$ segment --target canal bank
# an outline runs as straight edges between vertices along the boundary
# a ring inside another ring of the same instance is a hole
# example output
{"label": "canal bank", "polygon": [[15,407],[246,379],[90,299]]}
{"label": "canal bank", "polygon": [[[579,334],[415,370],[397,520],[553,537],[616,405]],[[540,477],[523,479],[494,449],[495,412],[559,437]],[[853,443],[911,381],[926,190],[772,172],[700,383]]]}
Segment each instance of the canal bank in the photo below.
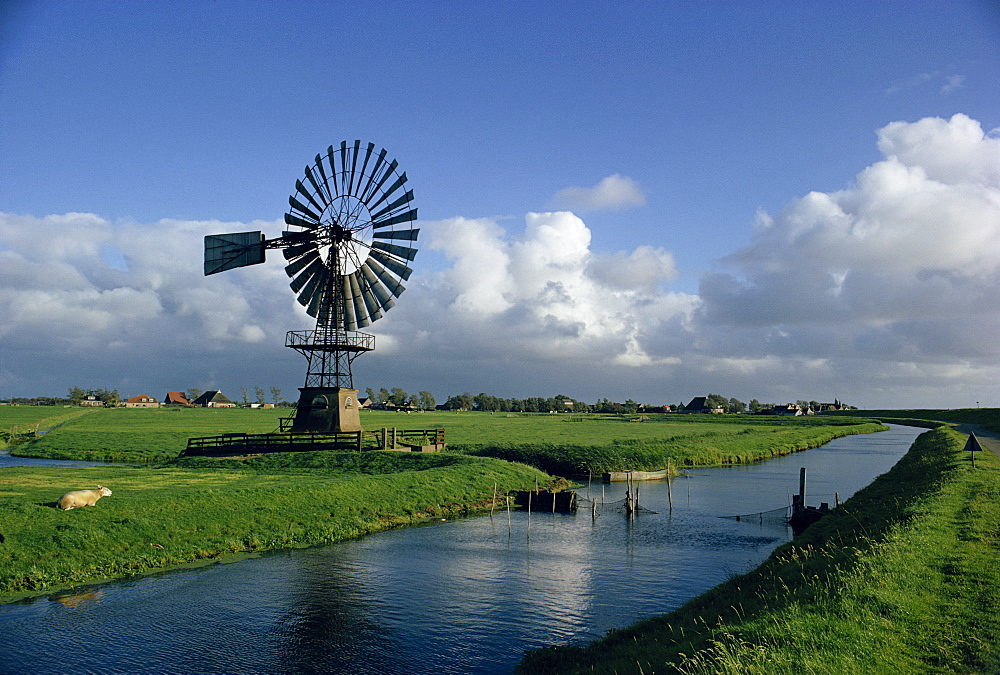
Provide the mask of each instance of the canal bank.
{"label": "canal bank", "polygon": [[995,523],[1000,522],[1000,460],[988,453],[979,453],[975,469],[965,447],[967,436],[944,427],[922,434],[908,454],[893,469],[793,541],[777,548],[764,564],[749,573],[735,577],[668,614],[642,621],[583,647],[567,646],[531,651],[519,665],[518,673],[707,673],[734,672],[803,673],[997,672],[1000,655],[1000,572],[995,564],[1000,552]]}
{"label": "canal bank", "polygon": [[[719,516],[756,513],[787,505],[801,466],[808,466],[812,498],[831,501],[836,491],[845,498],[893,465],[920,431],[896,427],[890,431],[838,439],[825,446],[759,464],[693,470],[689,478],[673,481],[672,511],[665,481],[640,486],[639,502],[650,511],[631,519],[612,513],[543,514],[505,511],[377,534],[325,547],[267,554],[253,560],[87,587],[0,608],[0,673],[106,672],[463,673],[510,673],[526,650],[553,643],[581,645],[643,618],[665,613],[729,578],[756,566],[791,535],[782,521],[737,521]],[[595,484],[579,488],[580,495],[611,502],[623,496],[624,486]]]}

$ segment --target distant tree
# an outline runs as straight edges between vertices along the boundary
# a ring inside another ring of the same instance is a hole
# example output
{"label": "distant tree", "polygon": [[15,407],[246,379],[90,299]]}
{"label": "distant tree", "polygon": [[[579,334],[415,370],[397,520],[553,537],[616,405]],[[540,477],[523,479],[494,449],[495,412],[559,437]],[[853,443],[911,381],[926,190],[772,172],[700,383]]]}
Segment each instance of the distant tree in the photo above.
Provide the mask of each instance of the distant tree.
{"label": "distant tree", "polygon": [[761,403],[755,398],[750,401],[748,405],[748,409],[751,414],[755,414],[759,412],[763,407]]}
{"label": "distant tree", "polygon": [[746,412],[746,405],[742,402],[735,398],[729,398],[729,408],[728,412],[733,413],[742,413]]}
{"label": "distant tree", "polygon": [[82,388],[78,387],[70,387],[69,390],[69,396],[72,401],[74,405],[79,405],[81,401],[85,398],[86,392]]}
{"label": "distant tree", "polygon": [[709,394],[706,398],[706,404],[709,409],[720,408],[725,412],[727,412],[729,407],[729,401],[723,396],[715,394]]}
{"label": "distant tree", "polygon": [[371,387],[366,387],[366,394],[370,404],[376,403],[376,395]]}
{"label": "distant tree", "polygon": [[403,407],[405,405],[408,398],[407,392],[403,389],[399,387],[394,387],[389,399],[392,404],[399,407]]}
{"label": "distant tree", "polygon": [[263,405],[265,401],[265,391],[262,387],[256,386],[254,388],[256,399],[256,403]]}
{"label": "distant tree", "polygon": [[203,394],[202,390],[198,388],[191,388],[187,390],[186,395],[188,401],[193,402]]}
{"label": "distant tree", "polygon": [[248,387],[242,385],[240,388],[242,396],[243,405],[246,407],[249,405],[248,392]]}
{"label": "distant tree", "polygon": [[434,410],[436,407],[436,402],[433,395],[428,391],[421,391],[419,394],[419,407],[425,410]]}
{"label": "distant tree", "polygon": [[622,412],[629,414],[635,414],[638,410],[638,403],[629,398],[625,402],[622,406]]}
{"label": "distant tree", "polygon": [[819,402],[812,400],[809,403],[810,410],[811,409],[816,412],[819,412],[821,407]]}
{"label": "distant tree", "polygon": [[282,390],[276,387],[272,386],[271,385],[270,389],[274,406],[278,406],[281,400],[282,396]]}
{"label": "distant tree", "polygon": [[407,400],[407,406],[414,409],[420,409],[420,403],[419,398],[417,394],[410,394]]}
{"label": "distant tree", "polygon": [[386,404],[390,401],[390,392],[385,388],[383,387],[379,389],[376,403],[380,406],[384,406]]}

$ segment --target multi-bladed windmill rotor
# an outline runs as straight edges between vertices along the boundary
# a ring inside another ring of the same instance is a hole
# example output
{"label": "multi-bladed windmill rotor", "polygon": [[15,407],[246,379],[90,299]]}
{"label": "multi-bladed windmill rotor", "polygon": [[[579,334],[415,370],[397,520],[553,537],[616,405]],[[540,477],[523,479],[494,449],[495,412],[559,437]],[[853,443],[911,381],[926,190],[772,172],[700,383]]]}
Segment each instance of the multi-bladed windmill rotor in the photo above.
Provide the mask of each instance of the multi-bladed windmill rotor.
{"label": "multi-bladed windmill rotor", "polygon": [[316,321],[315,330],[288,332],[286,345],[305,355],[309,364],[294,426],[304,429],[303,409],[317,409],[334,404],[330,397],[353,389],[351,363],[358,354],[373,349],[373,336],[356,332],[382,317],[404,290],[402,282],[409,278],[419,230],[413,227],[417,214],[405,172],[399,173],[397,161],[388,159],[386,150],[357,140],[352,145],[345,141],[318,154],[295,185],[284,220],[288,228],[279,238],[267,240],[260,231],[214,235],[205,237],[205,275],[263,262],[266,248],[280,248],[287,263],[285,269],[298,301]]}

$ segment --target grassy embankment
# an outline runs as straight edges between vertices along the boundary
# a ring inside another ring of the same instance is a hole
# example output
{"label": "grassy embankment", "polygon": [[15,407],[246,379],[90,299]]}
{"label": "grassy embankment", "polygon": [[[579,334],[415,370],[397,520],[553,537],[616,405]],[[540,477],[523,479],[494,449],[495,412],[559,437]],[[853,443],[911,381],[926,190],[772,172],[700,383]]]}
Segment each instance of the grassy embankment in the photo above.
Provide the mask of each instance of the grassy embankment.
{"label": "grassy embankment", "polygon": [[[995,564],[1000,554],[1000,460],[990,452],[979,453],[976,470],[963,450],[966,436],[944,427],[922,434],[904,459],[840,508],[773,553],[758,569],[722,584],[669,614],[646,620],[584,647],[559,647],[529,652],[519,667],[519,673],[764,673],[848,673],[997,672],[1000,656],[1000,568]],[[916,411],[913,417],[927,419],[927,411]]]}
{"label": "grassy embankment", "polygon": [[[0,470],[0,602],[81,582],[119,577],[182,564],[213,561],[228,555],[330,543],[435,517],[462,515],[491,504],[495,483],[500,494],[547,481],[549,477],[530,467],[482,458],[439,455],[316,452],[275,454],[248,461],[192,459],[157,467],[16,467]],[[69,489],[92,488],[99,484],[110,486],[115,494],[100,500],[95,507],[63,511],[53,508],[55,500]]]}
{"label": "grassy embankment", "polygon": [[997,409],[977,408],[973,409],[932,409],[910,410],[859,410],[828,413],[833,416],[844,417],[858,417],[871,418],[889,421],[901,421],[914,422],[918,420],[929,420],[935,422],[947,422],[951,424],[970,424],[980,426],[984,429],[1000,434],[1000,416]]}
{"label": "grassy embankment", "polygon": [[[477,413],[423,413],[411,415],[365,410],[361,417],[364,428],[445,428],[449,451],[520,461],[563,476],[623,470],[653,470],[665,468],[670,458],[673,465],[713,465],[755,461],[820,445],[845,434],[871,432],[882,428],[855,419],[685,415],[652,415],[643,421],[606,415],[561,415],[533,414],[512,416]],[[288,411],[231,409],[119,409],[92,411],[50,433],[17,446],[14,452],[23,456],[115,462],[150,462],[174,458],[183,450],[189,437],[218,435],[229,432],[265,433],[277,429],[279,418]],[[5,409],[0,408],[0,427],[5,427]]]}
{"label": "grassy embankment", "polygon": [[[494,483],[500,493],[548,482],[550,477],[528,466],[461,454],[422,455],[379,453],[283,453],[242,461],[192,458],[137,467],[43,468],[9,468],[0,473],[0,601],[18,593],[35,593],[61,586],[249,552],[328,543],[428,518],[483,508],[492,501]],[[832,427],[817,420],[658,416],[637,424],[616,418],[543,415],[512,417],[465,413],[412,415],[366,413],[365,427],[447,428],[450,442],[471,453],[494,454],[567,473],[665,466],[668,456],[676,463],[713,464],[757,459],[815,446],[837,436],[880,428],[838,421]],[[133,462],[175,457],[189,437],[236,431],[263,432],[275,429],[280,412],[257,410],[71,410],[75,416],[43,436],[16,447],[16,453],[57,458]],[[65,490],[95,487],[99,482],[115,491],[95,507],[62,512],[51,507]],[[542,448],[531,447],[539,438],[548,441]],[[7,411],[0,408],[0,426]]]}

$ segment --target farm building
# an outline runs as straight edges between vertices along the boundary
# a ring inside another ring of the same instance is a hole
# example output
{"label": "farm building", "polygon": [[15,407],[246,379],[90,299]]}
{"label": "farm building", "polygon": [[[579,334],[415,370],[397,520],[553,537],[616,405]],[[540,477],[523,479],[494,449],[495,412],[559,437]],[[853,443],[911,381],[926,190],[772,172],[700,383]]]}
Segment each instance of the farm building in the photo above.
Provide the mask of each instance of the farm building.
{"label": "farm building", "polygon": [[707,397],[695,397],[683,409],[683,413],[706,414],[721,414],[725,411],[721,408],[710,408],[707,402]]}
{"label": "farm building", "polygon": [[125,403],[125,408],[159,408],[159,403],[156,399],[146,395],[141,395],[128,398]]}
{"label": "farm building", "polygon": [[193,401],[193,405],[204,407],[229,408],[234,408],[238,406],[218,390],[209,390],[204,393]]}
{"label": "farm building", "polygon": [[92,394],[89,394],[80,401],[80,406],[103,407],[104,405],[104,401]]}
{"label": "farm building", "polygon": [[186,406],[191,404],[183,392],[167,392],[167,393],[163,401],[163,405],[175,405]]}

